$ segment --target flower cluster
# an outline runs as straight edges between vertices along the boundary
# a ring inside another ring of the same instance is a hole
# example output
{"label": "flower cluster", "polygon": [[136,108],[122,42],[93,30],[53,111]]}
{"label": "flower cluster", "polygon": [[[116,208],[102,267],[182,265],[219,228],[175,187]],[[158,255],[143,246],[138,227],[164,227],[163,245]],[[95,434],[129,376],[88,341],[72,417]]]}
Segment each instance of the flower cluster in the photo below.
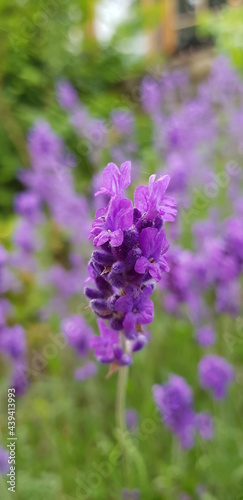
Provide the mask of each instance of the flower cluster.
{"label": "flower cluster", "polygon": [[9,383],[14,387],[17,395],[23,394],[28,386],[28,382],[26,374],[26,368],[27,364],[26,359],[27,350],[26,339],[26,334],[24,329],[21,325],[16,323],[15,316],[15,311],[9,299],[12,296],[21,291],[21,286],[15,276],[11,267],[11,255],[0,245],[0,353],[10,361],[11,365],[11,379]]}
{"label": "flower cluster", "polygon": [[90,236],[93,240],[94,249],[89,265],[90,278],[96,287],[86,286],[85,293],[90,300],[90,306],[99,318],[98,323],[101,335],[90,339],[90,347],[94,349],[95,357],[102,363],[113,363],[117,365],[131,364],[131,354],[143,348],[147,341],[147,336],[143,328],[153,321],[154,307],[151,298],[155,283],[160,281],[164,272],[168,272],[169,267],[166,255],[168,244],[164,227],[164,222],[173,221],[177,213],[174,200],[165,194],[169,184],[169,177],[165,175],[156,180],[155,174],[150,177],[148,186],[138,186],[135,191],[133,204],[131,200],[125,196],[125,190],[129,187],[131,180],[131,162],[126,162],[121,165],[120,169],[113,163],[107,165],[103,173],[103,184],[95,195],[106,194],[110,199],[108,205],[99,209],[96,213]]}
{"label": "flower cluster", "polygon": [[[16,247],[13,257],[15,265],[24,270],[35,274],[38,284],[43,288],[51,287],[53,291],[50,303],[40,312],[45,320],[56,311],[61,316],[66,316],[68,312],[67,302],[70,297],[82,291],[85,274],[85,268],[80,250],[81,243],[86,239],[90,227],[88,213],[88,205],[86,199],[75,191],[73,172],[75,164],[75,159],[66,148],[63,142],[46,121],[38,121],[29,133],[28,140],[28,146],[31,162],[31,169],[21,169],[19,177],[26,190],[17,196],[15,200],[15,210],[20,217],[13,236],[13,241]],[[43,269],[39,256],[42,251],[46,252],[44,238],[48,241],[51,258],[47,267]],[[85,220],[81,232],[80,230],[80,220]]]}
{"label": "flower cluster", "polygon": [[191,388],[183,378],[177,375],[174,375],[169,378],[168,382],[162,385],[155,385],[153,388],[153,393],[156,404],[162,415],[165,424],[180,440],[182,447],[186,448],[190,448],[194,445],[195,433],[198,432],[203,439],[207,440],[213,438],[213,424],[212,419],[209,413],[195,413],[193,399],[193,393]]}

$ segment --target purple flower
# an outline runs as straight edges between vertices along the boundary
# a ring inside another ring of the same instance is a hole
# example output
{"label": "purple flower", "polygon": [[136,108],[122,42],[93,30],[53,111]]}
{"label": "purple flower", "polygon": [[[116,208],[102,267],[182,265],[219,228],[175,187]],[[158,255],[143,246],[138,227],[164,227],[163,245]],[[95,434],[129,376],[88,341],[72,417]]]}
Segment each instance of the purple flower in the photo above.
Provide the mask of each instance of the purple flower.
{"label": "purple flower", "polygon": [[216,355],[210,354],[201,359],[199,366],[199,374],[200,382],[202,387],[211,391],[212,396],[216,399],[223,399],[226,395],[227,390],[228,386],[234,379],[234,371],[232,366],[223,358]]}
{"label": "purple flower", "polygon": [[119,196],[123,197],[125,189],[130,185],[131,181],[131,162],[127,161],[120,166],[120,172],[118,167],[113,163],[109,163],[105,168],[103,172],[103,185],[100,190],[95,193],[95,196],[102,194],[107,194],[111,196]]}
{"label": "purple flower", "polygon": [[149,227],[142,230],[139,236],[139,244],[142,251],[142,255],[136,262],[135,267],[135,271],[140,274],[144,274],[147,270],[151,277],[155,279],[158,283],[161,280],[163,272],[169,271],[169,267],[166,258],[162,255],[167,252],[169,245],[166,236],[165,230],[163,230],[159,233],[158,229]]}
{"label": "purple flower", "polygon": [[33,192],[29,191],[30,192],[26,192],[18,194],[15,198],[15,211],[19,214],[30,219],[35,220],[38,215],[39,215],[40,205],[40,200],[37,194]]}
{"label": "purple flower", "polygon": [[138,412],[134,409],[127,409],[126,412],[126,424],[129,430],[130,429],[132,431],[136,430],[136,429],[138,426]]}
{"label": "purple flower", "polygon": [[[6,299],[2,299],[1,297],[0,302],[0,328],[2,328],[5,324],[7,317],[11,312],[12,310],[12,306],[10,302]],[[2,334],[0,332],[0,343],[1,341],[1,336]]]}
{"label": "purple flower", "polygon": [[157,385],[153,386],[153,393],[155,402],[162,415],[165,424],[171,431],[177,435],[180,440],[183,447],[188,448],[192,447],[194,443],[194,420],[195,416],[193,408],[193,394],[191,388],[183,378],[176,375],[172,375],[167,383],[163,385]]}
{"label": "purple flower", "polygon": [[12,359],[16,360],[23,357],[26,353],[26,338],[25,331],[21,325],[15,325],[11,327],[4,327],[0,332],[0,351],[6,355],[10,356]]}
{"label": "purple flower", "polygon": [[80,367],[75,370],[74,376],[77,381],[83,381],[89,378],[90,378],[94,377],[97,373],[97,366],[95,363],[91,362],[87,362],[84,366]]}
{"label": "purple flower", "polygon": [[98,324],[100,332],[100,336],[95,336],[97,335],[91,337],[89,345],[91,349],[94,349],[94,354],[97,359],[100,363],[107,364],[117,361],[117,364],[125,365],[131,363],[131,357],[123,352],[122,348],[119,345],[119,336],[118,332],[111,329],[106,324],[102,319],[98,319]]}
{"label": "purple flower", "polygon": [[62,331],[70,345],[77,351],[78,355],[83,357],[87,355],[89,351],[89,341],[91,336],[93,332],[91,328],[86,323],[82,316],[74,315],[63,320],[61,325]]}
{"label": "purple flower", "polygon": [[58,81],[56,88],[57,94],[57,99],[61,107],[67,109],[67,110],[71,110],[76,106],[78,105],[78,96],[76,91],[70,82],[64,79]]}
{"label": "purple flower", "polygon": [[[95,351],[96,358],[101,362],[123,365],[132,363],[130,353],[134,353],[142,349],[148,343],[148,336],[142,329],[141,325],[146,325],[153,321],[154,309],[153,302],[149,299],[153,291],[152,279],[160,282],[163,272],[170,270],[165,255],[168,245],[163,227],[163,198],[169,179],[165,176],[154,183],[155,176],[150,177],[150,188],[142,187],[146,192],[148,197],[139,198],[139,207],[134,208],[131,200],[123,198],[125,189],[130,183],[130,161],[121,165],[120,171],[114,164],[110,164],[105,168],[103,176],[103,186],[97,194],[110,195],[110,201],[106,207],[101,207],[97,212],[93,223],[90,237],[93,237],[93,243],[97,250],[93,251],[88,267],[90,276],[89,281],[94,281],[94,286],[86,286],[85,293],[90,300],[90,305],[97,316],[101,318],[99,324],[101,331],[101,337],[96,337],[92,340],[91,344]],[[155,197],[159,203],[158,207],[155,202]],[[107,326],[102,320],[107,320]],[[146,206],[142,206],[144,199]],[[163,189],[162,195],[158,194]]]}
{"label": "purple flower", "polygon": [[8,260],[8,253],[4,246],[0,245],[0,267],[6,264]]}
{"label": "purple flower", "polygon": [[1,446],[0,447],[0,474],[4,475],[8,473],[9,471],[9,466],[8,462],[9,454],[7,450]]}
{"label": "purple flower", "polygon": [[17,396],[19,396],[23,395],[26,391],[29,385],[29,381],[26,372],[26,362],[21,361],[17,361],[14,365],[13,370],[11,377],[10,386],[11,387],[15,388],[15,392]]}
{"label": "purple flower", "polygon": [[199,328],[196,333],[196,339],[200,346],[203,347],[208,347],[212,345],[216,342],[216,335],[213,329],[209,326],[204,326],[200,328]]}
{"label": "purple flower", "polygon": [[195,417],[195,425],[201,437],[205,440],[211,440],[213,436],[214,432],[213,420],[212,419],[211,415],[205,412],[201,413],[198,413]]}
{"label": "purple flower", "polygon": [[16,246],[21,248],[24,252],[28,253],[32,253],[39,246],[39,242],[36,237],[35,230],[35,226],[29,220],[25,219],[21,219],[18,225],[15,230],[13,237],[13,240]]}
{"label": "purple flower", "polygon": [[61,156],[61,153],[63,149],[62,141],[54,132],[51,128],[49,124],[43,120],[37,122],[29,133],[28,140],[28,146],[30,154],[33,164],[35,168],[40,168],[49,169],[53,162],[53,158],[57,158]]}
{"label": "purple flower", "polygon": [[131,135],[133,131],[134,121],[134,117],[132,113],[127,111],[117,110],[116,110],[112,112],[111,117],[112,122],[118,131],[122,134],[127,135]]}
{"label": "purple flower", "polygon": [[95,236],[93,242],[94,246],[100,246],[109,241],[112,247],[117,247],[122,244],[124,237],[124,230],[130,228],[133,222],[133,206],[131,201],[125,198],[121,199],[119,196],[114,196],[106,209],[100,209],[96,214],[96,218],[92,226],[91,236]]}
{"label": "purple flower", "polygon": [[137,489],[130,490],[126,488],[122,490],[122,499],[125,500],[140,500],[140,491]]}
{"label": "purple flower", "polygon": [[144,214],[146,213],[146,218],[149,220],[153,220],[157,215],[161,215],[165,221],[174,221],[177,213],[175,201],[170,197],[164,195],[167,189],[171,178],[167,175],[161,177],[155,182],[156,175],[152,175],[149,179],[149,186],[140,186],[135,190],[134,199],[135,207],[139,210]]}
{"label": "purple flower", "polygon": [[126,295],[123,296],[117,299],[115,306],[116,311],[126,314],[123,321],[123,325],[127,338],[133,338],[136,334],[136,325],[142,325],[151,323],[153,321],[154,307],[152,300],[148,300],[153,291],[153,287],[151,286],[146,287],[141,291],[136,287],[131,286],[126,288]]}

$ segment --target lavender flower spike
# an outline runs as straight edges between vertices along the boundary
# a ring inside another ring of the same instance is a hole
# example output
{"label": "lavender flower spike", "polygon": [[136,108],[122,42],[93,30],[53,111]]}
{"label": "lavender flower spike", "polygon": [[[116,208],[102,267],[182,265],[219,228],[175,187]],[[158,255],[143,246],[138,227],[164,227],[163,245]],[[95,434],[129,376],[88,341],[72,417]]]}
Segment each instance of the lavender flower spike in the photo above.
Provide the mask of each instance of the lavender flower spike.
{"label": "lavender flower spike", "polygon": [[193,398],[192,391],[190,387],[182,377],[176,375],[172,375],[167,383],[161,386],[157,385],[153,386],[153,393],[156,405],[161,412],[165,425],[178,436],[183,447],[188,448],[192,447],[194,442],[194,421]]}
{"label": "lavender flower spike", "polygon": [[124,189],[130,185],[130,162],[124,162],[119,169],[116,165],[110,164],[104,169],[103,180],[103,186],[97,194],[105,194],[111,196],[108,205],[99,209],[96,213],[90,236],[96,249],[92,254],[88,267],[90,278],[94,283],[94,287],[88,286],[85,290],[85,294],[90,300],[90,306],[99,318],[98,323],[101,336],[91,337],[90,346],[99,362],[112,364],[120,366],[132,363],[131,354],[139,351],[144,348],[148,341],[149,335],[143,330],[143,326],[152,323],[154,314],[154,305],[150,298],[153,292],[155,282],[160,282],[164,272],[170,271],[165,255],[169,246],[166,237],[165,229],[162,229],[165,220],[173,220],[176,213],[174,201],[164,196],[170,179],[167,175],[155,182],[155,176],[151,176],[149,187],[142,186],[137,188],[135,195],[135,207],[130,199],[124,197]]}

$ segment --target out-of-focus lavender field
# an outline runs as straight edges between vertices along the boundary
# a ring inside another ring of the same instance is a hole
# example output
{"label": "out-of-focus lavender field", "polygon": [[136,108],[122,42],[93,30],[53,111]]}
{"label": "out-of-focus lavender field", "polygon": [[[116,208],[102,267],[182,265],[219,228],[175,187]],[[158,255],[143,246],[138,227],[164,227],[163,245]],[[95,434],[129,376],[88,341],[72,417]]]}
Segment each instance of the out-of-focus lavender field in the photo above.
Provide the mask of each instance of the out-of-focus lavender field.
{"label": "out-of-focus lavender field", "polygon": [[[135,21],[124,23],[113,37],[114,45],[99,45],[86,29],[90,14],[88,2],[63,3],[33,6],[28,2],[15,2],[17,11],[6,5],[1,6],[7,29],[3,42],[4,65],[1,71],[0,101],[2,157],[1,176],[2,185],[0,229],[0,398],[0,498],[6,500],[14,493],[19,500],[115,500],[119,499],[164,500],[240,500],[243,496],[242,379],[243,343],[242,287],[243,253],[243,83],[239,45],[231,47],[228,37],[236,10],[223,12],[216,31],[215,48],[210,45],[208,69],[195,79],[188,65],[173,64],[162,54],[150,58],[125,54],[119,47],[133,27],[139,31]],[[9,442],[16,438],[16,456],[11,460]],[[16,11],[22,16],[22,28],[17,29]]]}

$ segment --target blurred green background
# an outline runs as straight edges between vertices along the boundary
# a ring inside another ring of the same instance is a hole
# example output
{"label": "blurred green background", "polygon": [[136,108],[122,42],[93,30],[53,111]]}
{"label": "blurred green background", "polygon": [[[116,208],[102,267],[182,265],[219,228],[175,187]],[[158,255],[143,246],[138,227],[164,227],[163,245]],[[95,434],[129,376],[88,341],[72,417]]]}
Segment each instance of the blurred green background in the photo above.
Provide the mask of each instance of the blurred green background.
{"label": "blurred green background", "polygon": [[[0,7],[0,234],[1,239],[11,232],[13,220],[13,197],[22,188],[15,175],[20,167],[29,165],[26,134],[37,118],[45,118],[62,137],[79,160],[75,172],[77,186],[88,188],[94,168],[82,151],[65,114],[56,101],[55,88],[58,79],[64,77],[72,83],[93,116],[108,119],[113,108],[118,106],[135,111],[138,124],[140,153],[144,161],[149,160],[151,171],[156,164],[156,156],[150,146],[150,124],[142,114],[137,89],[144,74],[158,72],[167,67],[187,66],[196,82],[205,76],[214,53],[225,53],[243,75],[243,6],[221,7],[225,2],[215,2],[212,10],[200,9],[195,13],[193,3],[181,2],[181,13],[193,17],[194,26],[177,33],[177,38],[166,45],[161,34],[165,13],[163,1],[94,2],[90,0],[12,0],[0,0]],[[114,408],[116,378],[105,380],[106,368],[100,368],[99,376],[81,385],[73,380],[73,367],[75,355],[67,348],[53,359],[47,360],[45,370],[35,377],[29,391],[17,404],[17,445],[18,469],[16,498],[20,500],[72,500],[89,498],[93,500],[117,500],[121,494],[121,470],[119,465],[114,466],[110,475],[89,493],[85,485],[88,475],[94,471],[97,464],[106,463],[116,443]],[[155,339],[146,351],[138,355],[130,371],[127,407],[135,407],[141,416],[137,452],[132,449],[129,464],[129,486],[134,488],[142,484],[143,498],[147,500],[177,500],[178,491],[190,491],[193,496],[197,484],[203,480],[211,487],[211,492],[203,496],[205,500],[239,500],[243,498],[243,452],[242,423],[243,401],[238,396],[239,387],[235,387],[226,403],[217,408],[211,403],[216,422],[216,439],[205,447],[201,444],[185,455],[177,448],[173,438],[155,418],[151,390],[153,383],[166,377],[168,365],[171,371],[180,372],[180,362],[189,383],[195,380],[195,367],[201,353],[191,341],[192,333],[185,322],[165,316],[162,323],[157,319],[151,329]],[[29,321],[28,336],[31,348],[42,353],[50,334],[49,325],[37,325]],[[19,306],[19,315],[26,318],[42,299],[27,283],[25,296]],[[4,434],[6,423],[6,386],[1,386],[0,428]],[[11,498],[6,489],[5,479],[0,477],[0,500]],[[242,341],[230,361],[240,363],[243,359]],[[203,409],[204,393],[197,387],[197,395]],[[218,354],[225,355],[228,349],[223,341]],[[58,329],[55,324],[50,327],[58,337]],[[233,333],[233,322],[226,327]],[[175,349],[182,357],[174,356]],[[146,419],[151,420],[146,429]],[[224,325],[225,317],[219,319]]]}

